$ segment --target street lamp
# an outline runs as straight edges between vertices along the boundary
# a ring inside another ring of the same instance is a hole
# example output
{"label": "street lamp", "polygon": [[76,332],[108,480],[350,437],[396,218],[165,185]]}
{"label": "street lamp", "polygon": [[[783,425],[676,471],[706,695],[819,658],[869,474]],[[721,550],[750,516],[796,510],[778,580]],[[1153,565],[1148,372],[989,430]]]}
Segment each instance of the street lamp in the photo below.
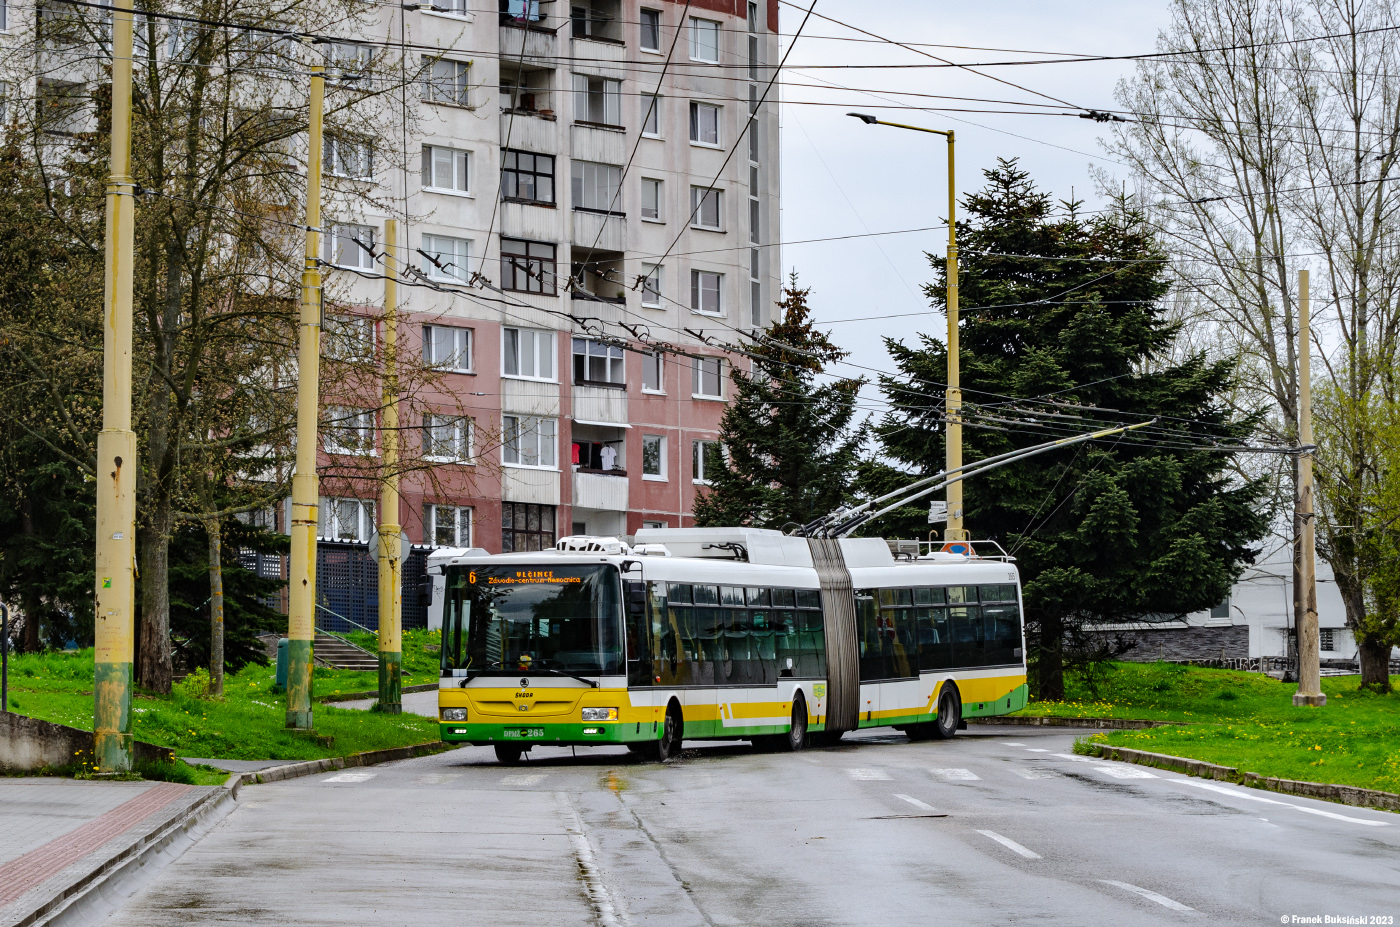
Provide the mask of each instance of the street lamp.
{"label": "street lamp", "polygon": [[[867,113],[847,113],[868,125],[881,125],[944,136],[947,140],[948,164],[948,229],[946,306],[947,310],[947,387],[945,405],[946,433],[946,470],[951,476],[962,468],[961,399],[959,361],[958,300],[958,264],[955,228],[954,131],[937,130],[885,121]],[[967,541],[968,533],[963,527],[963,484],[960,480],[947,485],[947,527],[944,535],[946,541]]]}

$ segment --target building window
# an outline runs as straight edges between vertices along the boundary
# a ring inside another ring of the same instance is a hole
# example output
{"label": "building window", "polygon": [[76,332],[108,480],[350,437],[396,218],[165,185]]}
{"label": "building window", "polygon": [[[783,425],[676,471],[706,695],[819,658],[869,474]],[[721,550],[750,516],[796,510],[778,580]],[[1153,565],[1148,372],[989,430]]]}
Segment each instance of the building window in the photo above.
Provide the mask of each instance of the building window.
{"label": "building window", "polygon": [[658,221],[663,221],[662,217],[663,181],[658,179],[642,178],[641,183],[641,216],[643,220]]}
{"label": "building window", "polygon": [[555,244],[501,238],[502,289],[534,293],[554,293],[556,272],[556,248]]}
{"label": "building window", "polygon": [[514,328],[503,328],[503,369],[505,376],[550,381],[555,380],[554,363],[554,332]]}
{"label": "building window", "polygon": [[[348,77],[354,78],[362,76],[369,68],[373,55],[373,50],[371,46],[355,43],[335,42],[330,44],[326,57],[329,65],[327,77],[331,80],[342,80]],[[193,28],[187,26],[172,31],[170,38],[171,55],[175,58],[182,57],[191,46],[195,35]]]}
{"label": "building window", "polygon": [[625,386],[625,371],[624,350],[620,347],[589,339],[573,338],[573,373],[575,384],[599,384],[611,386]]}
{"label": "building window", "polygon": [[662,280],[663,266],[643,264],[643,270],[644,276],[642,284],[641,305],[648,308],[662,308]]}
{"label": "building window", "polygon": [[469,372],[473,371],[472,344],[472,330],[467,328],[458,328],[434,325],[426,325],[423,329],[423,354],[426,362],[439,369],[460,372]]}
{"label": "building window", "polygon": [[690,31],[690,56],[691,60],[713,63],[719,63],[719,46],[720,24],[714,21],[709,21],[693,17],[689,19]]}
{"label": "building window", "polygon": [[375,505],[373,501],[348,498],[323,497],[319,498],[318,515],[318,532],[320,537],[338,540],[366,542],[374,529]]}
{"label": "building window", "polygon": [[622,34],[620,18],[621,10],[619,0],[575,0],[570,6],[571,30],[572,37],[605,41],[622,44]]}
{"label": "building window", "polygon": [[661,104],[661,97],[655,94],[643,93],[640,98],[642,117],[641,126],[642,124],[641,134],[649,137],[660,138],[662,134],[660,128]]}
{"label": "building window", "polygon": [[507,149],[502,151],[502,197],[507,200],[543,204],[555,204],[554,178],[555,160],[554,156]]}
{"label": "building window", "polygon": [[1329,628],[1319,629],[1319,648],[1321,651],[1332,652],[1336,652],[1335,629]]}
{"label": "building window", "polygon": [[642,355],[642,385],[643,391],[648,392],[660,393],[664,392],[663,368],[663,357],[660,351]]}
{"label": "building window", "polygon": [[720,147],[719,119],[720,108],[714,105],[691,101],[690,106],[690,142],[704,145]]}
{"label": "building window", "polygon": [[553,548],[555,541],[555,506],[505,502],[502,506],[502,553],[546,550]]}
{"label": "building window", "polygon": [[751,33],[757,33],[759,30],[758,7],[758,3],[751,0],[747,4],[747,30]]}
{"label": "building window", "polygon": [[468,63],[442,59],[433,62],[425,81],[423,99],[428,102],[433,103],[466,106],[469,101],[469,86],[468,77],[469,67]]}
{"label": "building window", "polygon": [[693,440],[692,445],[692,479],[695,484],[708,484],[721,466],[723,461],[720,443],[714,440]]}
{"label": "building window", "polygon": [[440,547],[470,548],[473,544],[472,536],[474,521],[474,513],[471,507],[434,504],[426,504],[424,508],[424,543]]}
{"label": "building window", "polygon": [[374,227],[343,224],[331,225],[330,231],[325,235],[324,258],[327,262],[340,267],[359,269],[373,269],[375,265],[375,257],[373,251],[375,244],[375,231]]}
{"label": "building window", "polygon": [[501,22],[517,25],[541,21],[543,17],[540,8],[540,0],[500,0]]}
{"label": "building window", "polygon": [[660,11],[643,8],[640,12],[640,46],[642,50],[660,52],[661,27],[661,15]]}
{"label": "building window", "polygon": [[366,180],[373,180],[373,149],[368,141],[355,140],[336,135],[327,135],[324,140],[323,157],[326,168],[331,175],[348,178]]}
{"label": "building window", "polygon": [[692,384],[693,396],[700,398],[722,399],[722,378],[721,374],[722,362],[721,358],[692,358]]}
{"label": "building window", "polygon": [[642,471],[644,479],[663,482],[666,478],[665,445],[665,437],[657,435],[644,435],[642,442]]}
{"label": "building window", "polygon": [[552,418],[506,415],[503,418],[503,462],[508,465],[535,468],[553,468],[557,466],[556,449],[556,420]]}
{"label": "building window", "polygon": [[692,186],[691,191],[691,227],[717,231],[722,229],[721,220],[722,213],[721,206],[722,191],[718,189]]}
{"label": "building window", "polygon": [[423,417],[422,451],[425,458],[438,461],[462,462],[471,459],[472,425],[470,418],[427,413]]}
{"label": "building window", "polygon": [[446,147],[425,145],[422,150],[422,183],[425,188],[460,193],[470,193],[470,152]]}
{"label": "building window", "polygon": [[716,315],[722,314],[722,303],[721,299],[723,275],[711,271],[691,270],[691,310],[697,313]]}
{"label": "building window", "polygon": [[326,419],[323,431],[325,452],[335,454],[366,455],[374,453],[374,417],[371,411],[332,406],[325,409]]}
{"label": "building window", "polygon": [[1210,617],[1216,619],[1231,617],[1230,606],[1230,598],[1228,595],[1222,602],[1214,606],[1210,610]]}
{"label": "building window", "polygon": [[641,524],[643,529],[664,529],[668,527],[666,522],[649,520],[644,519]]}
{"label": "building window", "polygon": [[470,260],[470,242],[464,239],[424,234],[422,240],[423,272],[432,279],[460,282],[466,282],[469,276]]}
{"label": "building window", "polygon": [[621,167],[593,162],[574,160],[571,166],[573,203],[574,208],[621,215],[620,188],[622,171]]}
{"label": "building window", "polygon": [[469,17],[468,0],[435,0],[431,8],[431,12],[460,17]]}
{"label": "building window", "polygon": [[375,348],[375,319],[363,316],[335,315],[326,317],[323,324],[322,353],[327,357],[342,361],[367,361],[373,359]]}
{"label": "building window", "polygon": [[756,198],[751,198],[749,203],[750,235],[750,242],[756,244],[760,242],[760,201]]}
{"label": "building window", "polygon": [[573,74],[575,121],[613,128],[621,128],[621,81],[579,74]]}

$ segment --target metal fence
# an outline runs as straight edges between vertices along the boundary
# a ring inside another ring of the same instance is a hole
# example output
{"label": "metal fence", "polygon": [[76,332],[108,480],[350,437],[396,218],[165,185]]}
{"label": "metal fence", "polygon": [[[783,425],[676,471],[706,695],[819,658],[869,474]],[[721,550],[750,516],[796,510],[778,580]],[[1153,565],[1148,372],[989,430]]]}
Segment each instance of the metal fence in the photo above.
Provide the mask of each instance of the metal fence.
{"label": "metal fence", "polygon": [[[317,627],[339,633],[347,633],[361,628],[378,631],[378,565],[364,543],[320,540],[317,552]],[[414,545],[402,570],[402,620],[404,629],[427,628],[427,599],[420,594],[420,585],[427,581],[426,562],[431,549]]]}
{"label": "metal fence", "polygon": [[[1296,673],[1296,656],[1265,656],[1252,658],[1235,658],[1176,661],[1190,665],[1211,668],[1220,668],[1263,673],[1284,673],[1292,675]],[[1354,660],[1320,660],[1321,675],[1340,675],[1355,674],[1360,672],[1359,662]],[[1391,674],[1400,673],[1400,661],[1391,660],[1390,669]]]}

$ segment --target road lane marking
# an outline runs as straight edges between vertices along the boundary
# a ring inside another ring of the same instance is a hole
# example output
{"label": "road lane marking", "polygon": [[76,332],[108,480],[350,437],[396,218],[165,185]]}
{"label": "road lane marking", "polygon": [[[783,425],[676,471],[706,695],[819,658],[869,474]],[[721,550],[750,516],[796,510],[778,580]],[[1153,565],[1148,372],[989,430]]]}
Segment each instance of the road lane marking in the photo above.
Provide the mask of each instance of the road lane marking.
{"label": "road lane marking", "polygon": [[1121,779],[1154,779],[1159,777],[1139,767],[1125,766],[1097,766],[1096,770]]}
{"label": "road lane marking", "polygon": [[900,799],[924,811],[932,812],[936,810],[934,807],[926,803],[911,796],[899,793],[895,793],[895,797]]}
{"label": "road lane marking", "polygon": [[1061,777],[1059,773],[1047,770],[1036,769],[1020,767],[1012,767],[1012,771],[1017,775],[1028,780],[1036,780],[1057,778]]}
{"label": "road lane marking", "polygon": [[1170,909],[1181,912],[1195,912],[1195,909],[1153,891],[1121,881],[1104,879],[1099,881],[1105,884],[1111,885],[1136,894]]}
{"label": "road lane marking", "polygon": [[1389,826],[1387,822],[1362,819],[1319,809],[1302,806],[1253,794],[1246,790],[1229,788],[1212,783],[1191,779],[1173,779],[1172,781],[1246,800],[1283,806],[1310,814],[1367,826]]}
{"label": "road lane marking", "polygon": [[1003,745],[1009,746],[1022,747],[1027,746],[1023,743],[1019,742],[1003,742]]}
{"label": "road lane marking", "polygon": [[1026,748],[1028,752],[1047,753],[1052,752],[1048,749],[1044,748]]}
{"label": "road lane marking", "polygon": [[547,774],[540,774],[516,774],[506,776],[500,779],[500,783],[504,785],[509,785],[528,786],[536,784],[547,778]]}
{"label": "road lane marking", "polygon": [[881,769],[873,769],[854,768],[846,770],[852,779],[864,781],[890,781],[892,778],[889,773]]}
{"label": "road lane marking", "polygon": [[977,832],[999,843],[1026,858],[1031,859],[1038,859],[1042,858],[1040,854],[1035,853],[1022,845],[1008,838],[990,830],[978,830]]}
{"label": "road lane marking", "polygon": [[377,774],[373,772],[347,772],[321,780],[324,782],[339,782],[350,783],[367,781],[375,777]]}
{"label": "road lane marking", "polygon": [[980,780],[980,777],[969,770],[964,768],[932,768],[928,771],[938,777],[947,781],[973,781]]}
{"label": "road lane marking", "polygon": [[419,776],[415,778],[414,782],[418,784],[433,785],[440,785],[453,783],[461,777],[457,774],[434,773]]}
{"label": "road lane marking", "polygon": [[1053,756],[1078,762],[1099,762],[1099,760],[1087,758],[1087,757],[1070,754],[1054,753]]}

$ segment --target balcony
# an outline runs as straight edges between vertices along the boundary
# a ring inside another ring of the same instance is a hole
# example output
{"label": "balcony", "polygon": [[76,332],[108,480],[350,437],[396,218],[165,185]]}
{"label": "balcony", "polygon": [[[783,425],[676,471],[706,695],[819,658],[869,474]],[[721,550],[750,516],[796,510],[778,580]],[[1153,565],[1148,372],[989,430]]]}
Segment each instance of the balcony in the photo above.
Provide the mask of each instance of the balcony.
{"label": "balcony", "polygon": [[581,470],[573,472],[573,507],[605,511],[627,511],[629,507],[629,481],[624,471],[586,471]]}
{"label": "balcony", "polygon": [[611,252],[624,252],[626,245],[626,221],[625,214],[577,209],[572,210],[572,243],[576,246],[592,250]]}
{"label": "balcony", "polygon": [[524,59],[527,64],[533,59],[543,62],[553,63],[556,59],[558,43],[554,29],[548,29],[535,24],[524,27],[504,17],[499,32],[499,48],[502,57],[518,61]]}

